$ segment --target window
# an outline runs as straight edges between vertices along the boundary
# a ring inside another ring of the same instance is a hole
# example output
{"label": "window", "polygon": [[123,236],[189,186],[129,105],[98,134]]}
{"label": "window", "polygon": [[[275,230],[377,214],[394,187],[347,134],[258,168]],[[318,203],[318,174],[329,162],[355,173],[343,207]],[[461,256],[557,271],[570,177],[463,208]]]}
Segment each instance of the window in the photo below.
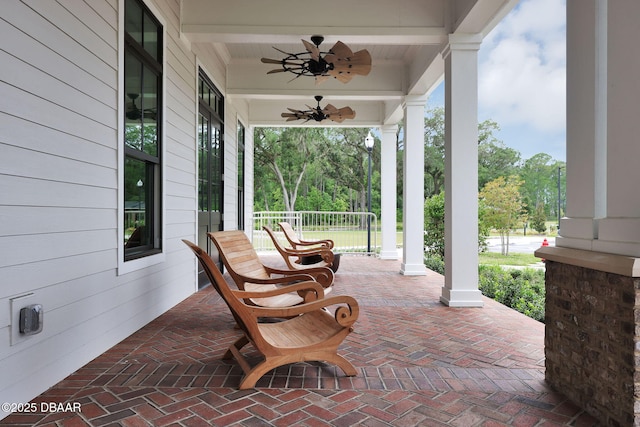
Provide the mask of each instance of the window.
{"label": "window", "polygon": [[237,226],[239,230],[244,230],[245,211],[244,200],[244,194],[245,178],[244,174],[245,170],[245,127],[238,121],[237,136],[237,150],[238,180],[237,184],[238,192],[237,206],[238,212],[238,224]]}
{"label": "window", "polygon": [[125,0],[124,47],[124,230],[124,257],[125,261],[161,252],[161,199],[161,175],[162,107],[163,51],[162,26],[145,5],[139,0]]}

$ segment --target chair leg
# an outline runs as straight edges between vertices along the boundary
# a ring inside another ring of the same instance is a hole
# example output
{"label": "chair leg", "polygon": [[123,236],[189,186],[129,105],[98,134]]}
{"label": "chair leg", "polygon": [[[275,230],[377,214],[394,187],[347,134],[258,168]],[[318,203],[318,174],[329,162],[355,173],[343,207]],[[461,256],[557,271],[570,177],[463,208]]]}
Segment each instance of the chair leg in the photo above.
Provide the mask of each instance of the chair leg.
{"label": "chair leg", "polygon": [[290,362],[279,363],[272,360],[266,360],[259,363],[250,370],[244,377],[241,381],[239,387],[240,390],[255,388],[255,385],[260,378],[265,374],[273,369],[282,365]]}
{"label": "chair leg", "polygon": [[[244,335],[238,339],[232,346],[239,350],[243,347],[249,343],[249,342],[248,338]],[[230,359],[234,357],[233,351],[232,351],[230,347],[225,353],[222,358],[223,359],[225,360]]]}
{"label": "chair leg", "polygon": [[328,357],[324,361],[335,365],[342,369],[346,376],[356,376],[357,372],[356,368],[346,359],[342,356],[337,354],[333,354]]}

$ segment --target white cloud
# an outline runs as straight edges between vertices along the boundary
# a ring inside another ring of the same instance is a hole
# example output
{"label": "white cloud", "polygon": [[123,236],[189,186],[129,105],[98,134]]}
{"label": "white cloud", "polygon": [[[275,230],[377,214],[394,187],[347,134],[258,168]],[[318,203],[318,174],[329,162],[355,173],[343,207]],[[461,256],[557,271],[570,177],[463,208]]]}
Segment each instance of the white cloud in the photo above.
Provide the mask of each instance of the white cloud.
{"label": "white cloud", "polygon": [[479,76],[479,103],[484,115],[502,125],[524,125],[534,130],[545,132],[564,132],[566,123],[565,101],[566,85],[566,11],[565,0],[523,0],[484,40],[480,53]]}

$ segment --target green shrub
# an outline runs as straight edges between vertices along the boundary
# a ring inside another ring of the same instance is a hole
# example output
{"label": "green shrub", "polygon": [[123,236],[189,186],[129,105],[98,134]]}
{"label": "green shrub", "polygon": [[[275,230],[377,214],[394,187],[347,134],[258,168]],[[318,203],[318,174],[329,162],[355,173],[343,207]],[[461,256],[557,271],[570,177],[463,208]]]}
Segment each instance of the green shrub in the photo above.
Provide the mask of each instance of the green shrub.
{"label": "green shrub", "polygon": [[498,266],[480,265],[479,270],[479,290],[486,296],[495,300],[536,320],[543,322],[544,318],[545,291],[544,282],[544,272],[536,269],[504,269]]}
{"label": "green shrub", "polygon": [[[545,294],[544,271],[530,268],[518,269],[505,269],[497,265],[479,265],[479,289],[483,295],[495,300],[540,322],[544,322],[545,310]],[[426,254],[424,260],[426,268],[444,275],[444,260],[436,254]]]}
{"label": "green shrub", "polygon": [[443,258],[436,254],[430,254],[425,254],[424,263],[427,269],[431,270],[440,274],[444,274],[445,267]]}

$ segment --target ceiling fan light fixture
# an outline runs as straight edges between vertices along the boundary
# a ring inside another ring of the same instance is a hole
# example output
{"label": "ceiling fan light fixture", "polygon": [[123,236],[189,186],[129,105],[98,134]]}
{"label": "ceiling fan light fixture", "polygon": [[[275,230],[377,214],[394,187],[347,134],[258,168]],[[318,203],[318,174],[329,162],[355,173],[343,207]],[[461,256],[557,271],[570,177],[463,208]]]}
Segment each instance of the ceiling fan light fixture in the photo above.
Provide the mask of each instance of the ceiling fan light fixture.
{"label": "ceiling fan light fixture", "polygon": [[355,75],[368,75],[371,68],[371,57],[368,51],[364,49],[354,53],[347,45],[339,41],[327,52],[321,52],[319,46],[324,41],[324,37],[319,35],[313,35],[310,42],[302,40],[306,52],[296,53],[288,53],[274,47],[277,50],[288,56],[281,60],[266,58],[260,59],[263,63],[280,65],[281,68],[270,70],[267,74],[283,72],[289,72],[296,75],[295,79],[301,76],[312,76],[316,78],[316,84],[320,84],[330,77],[335,78],[343,83],[347,83]]}
{"label": "ceiling fan light fixture", "polygon": [[317,102],[317,106],[313,107],[307,106],[309,110],[297,110],[292,108],[288,108],[289,112],[281,113],[281,117],[285,118],[289,121],[301,120],[305,120],[305,122],[312,120],[319,122],[328,119],[341,124],[346,119],[354,119],[356,114],[354,110],[347,106],[339,109],[328,103],[324,108],[320,107],[320,103],[324,97],[317,95],[314,97]]}

